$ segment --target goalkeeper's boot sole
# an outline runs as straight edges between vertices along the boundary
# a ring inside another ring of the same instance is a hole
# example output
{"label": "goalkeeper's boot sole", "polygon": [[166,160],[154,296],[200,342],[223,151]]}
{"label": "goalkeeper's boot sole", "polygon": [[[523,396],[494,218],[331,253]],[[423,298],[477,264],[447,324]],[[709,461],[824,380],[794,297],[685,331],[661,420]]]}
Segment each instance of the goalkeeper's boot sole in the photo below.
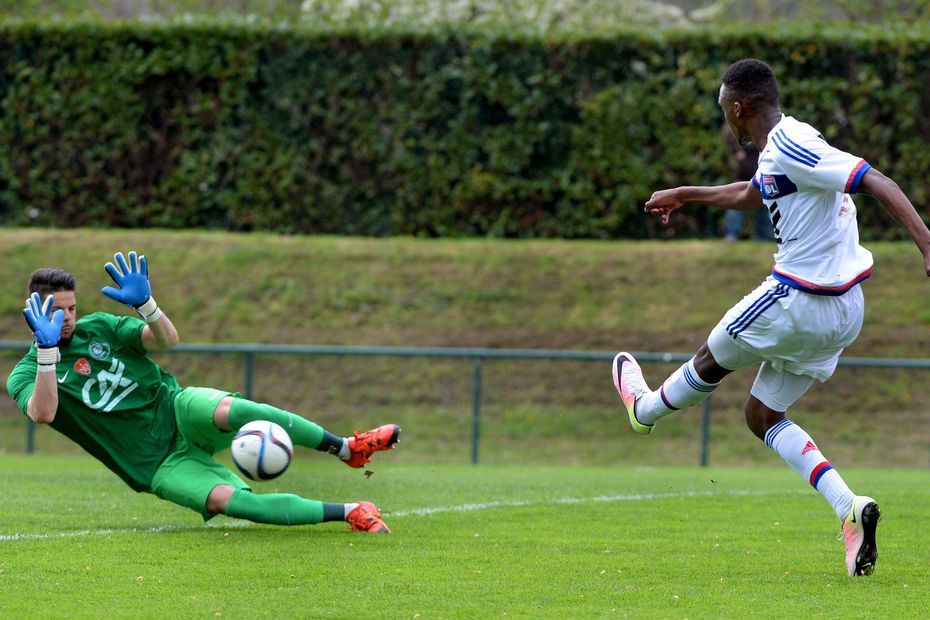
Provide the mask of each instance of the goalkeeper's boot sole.
{"label": "goalkeeper's boot sole", "polygon": [[371,461],[371,455],[376,452],[392,449],[399,441],[401,429],[397,424],[387,424],[363,433],[355,432],[353,437],[348,438],[348,445],[351,452],[350,458],[343,461],[351,467],[359,468]]}
{"label": "goalkeeper's boot sole", "polygon": [[351,530],[356,532],[379,533],[390,533],[390,529],[381,519],[381,513],[372,502],[358,502],[358,506],[354,509],[346,516],[346,521],[351,525]]}
{"label": "goalkeeper's boot sole", "polygon": [[850,513],[843,523],[843,533],[846,550],[846,563],[849,576],[867,576],[873,573],[878,553],[876,538],[876,530],[881,517],[879,506],[872,498],[863,496],[855,496]]}
{"label": "goalkeeper's boot sole", "polygon": [[622,400],[627,410],[630,424],[634,431],[640,434],[650,434],[655,424],[643,424],[637,419],[635,411],[637,398],[646,392],[650,391],[644,380],[641,369],[631,354],[624,352],[620,352],[613,359],[612,372],[614,385]]}

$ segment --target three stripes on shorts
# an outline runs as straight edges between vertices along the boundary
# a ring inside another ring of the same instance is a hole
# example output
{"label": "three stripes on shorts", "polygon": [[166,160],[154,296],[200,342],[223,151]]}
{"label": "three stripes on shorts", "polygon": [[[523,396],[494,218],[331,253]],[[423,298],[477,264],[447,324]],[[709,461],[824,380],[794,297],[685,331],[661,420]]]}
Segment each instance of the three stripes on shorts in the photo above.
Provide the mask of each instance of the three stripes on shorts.
{"label": "three stripes on shorts", "polygon": [[779,283],[754,302],[733,321],[726,328],[728,334],[734,338],[746,329],[760,316],[780,299],[787,297],[790,291],[790,287],[784,283]]}

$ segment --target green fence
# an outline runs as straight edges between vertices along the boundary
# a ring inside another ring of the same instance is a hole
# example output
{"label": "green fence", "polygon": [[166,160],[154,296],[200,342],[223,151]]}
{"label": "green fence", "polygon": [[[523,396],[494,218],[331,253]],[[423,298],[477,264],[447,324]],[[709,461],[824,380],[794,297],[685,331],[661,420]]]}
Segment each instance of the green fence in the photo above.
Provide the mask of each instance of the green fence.
{"label": "green fence", "polygon": [[[323,345],[237,344],[181,344],[167,353],[240,355],[243,360],[243,396],[252,398],[255,357],[260,355],[283,356],[373,356],[435,358],[463,358],[473,360],[471,440],[471,463],[478,464],[481,430],[482,360],[493,359],[554,360],[605,362],[613,359],[616,352],[531,349],[346,346]],[[840,359],[839,366],[870,368],[930,370],[930,359],[864,358],[849,357]],[[709,444],[712,396],[703,402],[700,460],[701,467],[709,464]],[[692,353],[650,352],[632,352],[638,361],[646,363],[682,363],[691,358]],[[26,350],[32,343],[17,341],[0,341],[0,350]],[[29,453],[34,451],[33,437],[35,426],[31,419],[27,424],[26,448]]]}

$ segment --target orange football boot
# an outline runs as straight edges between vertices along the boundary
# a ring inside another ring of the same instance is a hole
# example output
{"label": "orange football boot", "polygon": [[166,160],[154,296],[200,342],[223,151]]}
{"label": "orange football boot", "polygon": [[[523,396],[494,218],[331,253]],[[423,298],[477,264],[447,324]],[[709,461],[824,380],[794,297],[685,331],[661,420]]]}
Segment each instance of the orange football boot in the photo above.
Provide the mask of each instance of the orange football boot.
{"label": "orange football boot", "polygon": [[387,424],[363,433],[355,432],[353,437],[348,438],[348,446],[351,452],[350,458],[343,461],[349,466],[355,468],[362,467],[371,460],[371,456],[374,452],[392,449],[399,440],[400,428],[397,424]]}
{"label": "orange football boot", "polygon": [[351,526],[351,530],[357,532],[382,533],[390,533],[390,529],[387,526],[381,519],[381,514],[377,507],[371,502],[358,502],[358,506],[354,509],[346,516],[346,520]]}

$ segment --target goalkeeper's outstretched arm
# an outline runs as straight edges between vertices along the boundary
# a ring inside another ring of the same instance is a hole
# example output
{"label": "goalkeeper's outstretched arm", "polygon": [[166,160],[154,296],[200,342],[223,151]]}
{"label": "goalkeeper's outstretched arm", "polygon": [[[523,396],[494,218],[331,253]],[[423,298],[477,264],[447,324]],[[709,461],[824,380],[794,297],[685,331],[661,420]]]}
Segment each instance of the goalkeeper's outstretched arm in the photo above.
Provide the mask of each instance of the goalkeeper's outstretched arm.
{"label": "goalkeeper's outstretched arm", "polygon": [[141,335],[142,343],[146,350],[163,350],[172,348],[179,343],[179,336],[173,323],[158,305],[153,296],[148,276],[147,260],[145,256],[140,256],[131,250],[128,254],[128,263],[120,251],[114,254],[115,265],[111,262],[106,263],[105,269],[118,287],[107,286],[102,289],[103,294],[117,301],[133,307],[146,323]]}
{"label": "goalkeeper's outstretched arm", "polygon": [[143,329],[141,336],[143,346],[148,350],[164,350],[171,349],[179,343],[179,335],[173,323],[163,311],[158,319],[146,325]]}
{"label": "goalkeeper's outstretched arm", "polygon": [[[56,377],[56,365],[60,357],[58,345],[60,339],[65,313],[64,308],[55,308],[55,300],[53,295],[48,295],[43,302],[37,292],[33,292],[27,300],[23,313],[25,319],[35,338],[37,368],[33,392],[27,403],[26,413],[35,423],[46,424],[54,421],[58,405],[58,397]],[[74,313],[73,292],[67,292],[60,295],[72,295],[69,312]]]}

